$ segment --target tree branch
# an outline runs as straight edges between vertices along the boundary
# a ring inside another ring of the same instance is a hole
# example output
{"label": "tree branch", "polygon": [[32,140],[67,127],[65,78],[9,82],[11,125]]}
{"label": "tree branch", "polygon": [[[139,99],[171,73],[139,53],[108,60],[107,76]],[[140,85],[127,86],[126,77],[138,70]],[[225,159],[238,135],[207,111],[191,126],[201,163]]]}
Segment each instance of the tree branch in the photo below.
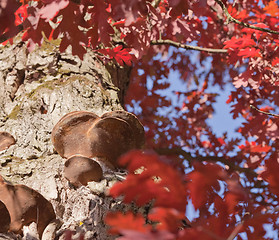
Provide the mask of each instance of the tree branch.
{"label": "tree branch", "polygon": [[237,225],[230,235],[227,239],[228,240],[233,240],[237,235],[240,231],[243,226],[244,222],[242,221],[241,223]]}
{"label": "tree branch", "polygon": [[263,114],[275,117],[279,117],[279,115],[266,112],[259,109],[252,105],[250,105],[250,107],[259,112]]}
{"label": "tree branch", "polygon": [[220,0],[215,0],[215,1],[222,9],[227,18],[228,22],[233,22],[244,27],[265,32],[273,34],[275,34],[279,35],[279,32],[277,31],[272,30],[265,28],[257,27],[253,25],[248,24],[240,21],[232,17],[229,13],[224,3]]}
{"label": "tree branch", "polygon": [[190,153],[185,151],[181,148],[177,147],[178,148],[165,148],[153,149],[160,155],[180,155],[190,162],[196,161],[203,162],[201,161],[214,162],[220,162],[228,166],[229,166],[229,168],[235,171],[241,172],[249,174],[253,177],[257,177],[257,173],[252,170],[253,169],[247,168],[243,168],[235,164],[234,163],[234,162],[224,157],[210,156],[199,156],[193,157]]}
{"label": "tree branch", "polygon": [[177,48],[182,48],[187,50],[191,50],[202,51],[210,53],[225,53],[228,51],[225,49],[218,49],[206,48],[194,46],[192,46],[175,42],[171,40],[158,40],[154,41],[151,41],[151,45],[169,45],[173,46]]}

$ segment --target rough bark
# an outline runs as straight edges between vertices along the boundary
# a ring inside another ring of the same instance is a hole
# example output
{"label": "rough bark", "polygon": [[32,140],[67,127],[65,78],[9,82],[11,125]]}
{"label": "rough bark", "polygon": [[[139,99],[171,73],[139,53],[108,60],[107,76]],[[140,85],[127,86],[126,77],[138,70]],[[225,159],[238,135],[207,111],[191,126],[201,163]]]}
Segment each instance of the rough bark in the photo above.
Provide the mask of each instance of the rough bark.
{"label": "rough bark", "polygon": [[[90,183],[89,186],[76,189],[70,186],[63,175],[63,166],[65,159],[61,158],[55,151],[50,140],[50,135],[53,127],[63,115],[72,111],[81,110],[91,111],[99,115],[109,111],[122,109],[121,103],[128,83],[130,69],[118,67],[112,64],[105,66],[93,52],[88,52],[84,57],[83,61],[67,52],[62,54],[58,51],[56,42],[45,42],[42,47],[31,53],[27,51],[26,47],[21,41],[11,46],[5,46],[0,49],[0,131],[6,131],[12,134],[16,140],[16,144],[1,153],[0,158],[1,170],[0,174],[5,178],[13,183],[24,184],[38,191],[53,204],[59,222],[56,233],[56,239],[60,239],[64,229],[73,229],[79,233],[85,232],[85,239],[112,239],[113,237],[107,235],[106,226],[103,220],[106,213],[109,209],[117,208],[124,209],[125,207],[120,201],[114,200],[107,195],[107,190],[116,180],[121,171],[111,171],[106,168],[105,177],[100,183]],[[14,234],[0,236],[0,239],[16,239]]]}

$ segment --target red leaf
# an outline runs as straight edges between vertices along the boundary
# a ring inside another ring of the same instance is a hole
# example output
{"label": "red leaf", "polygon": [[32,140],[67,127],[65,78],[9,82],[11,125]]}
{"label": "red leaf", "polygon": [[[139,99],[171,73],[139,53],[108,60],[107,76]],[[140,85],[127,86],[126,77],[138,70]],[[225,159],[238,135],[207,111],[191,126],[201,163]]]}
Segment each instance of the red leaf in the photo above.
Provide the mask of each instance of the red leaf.
{"label": "red leaf", "polygon": [[[55,39],[59,37],[59,35],[63,33],[64,35],[60,44],[60,51],[63,52],[70,44],[72,47],[72,51],[73,55],[77,55],[82,59],[86,51],[84,46],[87,46],[88,40],[83,31],[79,29],[79,24],[84,21],[83,20],[83,14],[79,6],[71,1],[70,1],[66,8],[60,9],[60,14],[64,16],[62,20],[58,26],[53,32],[53,36]],[[73,19],[70,22],[69,19]]]}
{"label": "red leaf", "polygon": [[279,58],[277,57],[273,59],[272,62],[272,66],[274,66],[278,64],[279,62]]}
{"label": "red leaf", "polygon": [[239,147],[242,151],[246,152],[257,153],[267,152],[272,148],[269,146],[265,145],[265,146],[261,144],[257,145],[256,142],[250,142],[246,141],[245,145],[240,145]]}
{"label": "red leaf", "polygon": [[243,10],[239,12],[238,11],[236,8],[231,5],[229,5],[227,9],[228,9],[228,11],[232,17],[241,21],[245,19],[246,17],[247,19],[248,14],[245,8],[244,10]]}
{"label": "red leaf", "polygon": [[[186,192],[182,177],[173,167],[161,161],[159,157],[155,154],[149,154],[138,151],[132,151],[121,158],[119,162],[128,168],[129,173],[125,181],[116,184],[111,188],[110,193],[113,197],[124,195],[124,202],[128,202],[135,201],[140,207],[152,200],[155,199],[154,206],[157,207],[167,207],[176,209],[184,213],[186,208],[187,199]],[[142,169],[142,173],[138,174],[133,173],[138,169]]]}
{"label": "red leaf", "polygon": [[269,186],[268,186],[272,192],[273,193],[277,195],[278,198],[279,196],[279,173],[278,175],[279,169],[279,164],[277,160],[276,156],[272,156],[270,159],[266,160],[265,165],[265,171],[260,175],[265,181],[269,183]]}
{"label": "red leaf", "polygon": [[211,195],[214,194],[213,189],[214,189],[218,191],[220,187],[218,180],[224,179],[226,175],[226,173],[220,165],[210,163],[206,164],[198,163],[194,163],[193,166],[194,166],[194,170],[192,172],[188,174],[187,179],[189,181],[187,185],[189,190],[193,205],[194,205],[195,209],[198,209],[206,204]]}
{"label": "red leaf", "polygon": [[272,148],[270,146],[266,146],[259,145],[255,146],[252,146],[251,148],[251,152],[267,152]]}
{"label": "red leaf", "polygon": [[18,8],[16,12],[15,13],[15,25],[18,25],[24,22],[24,21],[27,17],[27,11],[28,5],[26,5],[28,4],[24,5]]}
{"label": "red leaf", "polygon": [[157,226],[156,224],[156,229],[165,230],[166,230],[173,233],[177,233],[182,226],[182,220],[185,219],[185,215],[180,212],[176,211],[178,210],[167,208],[155,208],[149,216],[149,219],[155,222],[158,222]]}
{"label": "red leaf", "polygon": [[124,214],[120,212],[111,212],[106,215],[106,219],[105,220],[107,224],[111,227],[109,231],[112,234],[121,234],[123,231],[132,230],[139,232],[146,232],[150,230],[151,226],[145,224],[145,220],[143,216],[140,214],[136,214],[136,215],[130,212],[128,212]]}
{"label": "red leaf", "polygon": [[260,49],[252,48],[243,48],[245,49],[240,49],[238,55],[238,56],[242,56],[246,58],[255,57],[259,57],[261,56],[260,51]]}
{"label": "red leaf", "polygon": [[276,0],[270,0],[268,4],[266,5],[264,9],[266,12],[268,14],[274,17],[278,16],[279,15],[279,11],[278,4]]}
{"label": "red leaf", "polygon": [[31,27],[23,34],[22,39],[24,41],[28,41],[27,47],[30,52],[34,50],[37,43],[39,46],[41,45],[43,41],[43,37],[42,32],[47,36],[51,33],[52,29],[49,24],[45,24],[45,22],[41,19],[39,19],[39,21],[35,26],[35,28]]}
{"label": "red leaf", "polygon": [[240,182],[240,178],[238,174],[237,173],[233,173],[227,180],[226,178],[227,189],[228,187],[228,192],[226,192],[224,198],[225,202],[227,205],[228,212],[229,214],[238,212],[237,211],[237,206],[238,206],[240,202],[245,203],[249,202],[248,195],[242,186]]}
{"label": "red leaf", "polygon": [[117,20],[117,21],[121,19],[125,18],[125,25],[128,26],[135,22],[138,17],[141,16],[146,16],[148,12],[148,7],[147,0],[136,0],[138,1],[132,0],[134,1],[128,0],[113,0],[115,1],[111,1],[112,11],[113,18]]}
{"label": "red leaf", "polygon": [[231,103],[232,99],[232,95],[229,95],[228,100],[227,98],[226,104],[227,104]]}
{"label": "red leaf", "polygon": [[181,16],[183,13],[186,14],[188,13],[188,10],[189,6],[187,1],[179,0],[169,0],[169,4],[172,9],[170,13],[173,16]]}
{"label": "red leaf", "polygon": [[[264,32],[263,31],[249,28],[245,28],[241,30],[243,31],[241,32],[244,32],[248,34],[250,37],[253,33],[256,38],[258,42],[259,41],[261,36],[264,36],[268,34]],[[269,27],[269,26],[263,23],[257,23],[252,26],[255,26],[260,28],[264,28],[268,29]]]}
{"label": "red leaf", "polygon": [[108,48],[96,50],[99,52],[105,55],[109,56],[110,59],[115,59],[119,65],[123,66],[124,64],[124,63],[130,66],[132,64],[132,60],[134,59],[133,55],[131,55],[127,49],[122,49],[124,48],[120,45],[112,49]]}
{"label": "red leaf", "polygon": [[231,39],[224,42],[224,48],[227,49],[234,49],[232,50],[238,49],[242,49],[246,47],[255,46],[256,44],[254,40],[250,38],[252,37],[251,36],[245,35],[241,37],[237,37],[233,36]]}
{"label": "red leaf", "polygon": [[226,143],[223,138],[218,138],[218,140],[221,145],[225,145]]}
{"label": "red leaf", "polygon": [[8,37],[14,37],[18,32],[15,23],[15,15],[17,10],[20,6],[20,4],[15,0],[7,0],[5,1],[0,2],[0,34],[1,36],[4,32],[7,36]]}
{"label": "red leaf", "polygon": [[122,231],[122,236],[116,239],[121,240],[175,240],[176,238],[176,236],[166,231],[152,231],[145,233],[143,233],[131,230],[125,230],[127,231]]}
{"label": "red leaf", "polygon": [[45,5],[40,9],[39,13],[41,17],[42,18],[47,20],[51,20],[58,14],[60,10],[66,8],[68,6],[69,2],[69,0],[54,0],[56,1],[50,0],[52,1],[48,1],[46,5]]}
{"label": "red leaf", "polygon": [[107,10],[108,6],[108,5],[105,1],[101,0],[94,0],[94,7],[90,9],[88,9],[88,13],[89,13],[91,17],[88,21],[89,27],[93,26],[94,30],[92,31],[88,31],[86,35],[92,39],[95,39],[95,41],[92,41],[92,47],[96,49],[97,43],[96,39],[97,40],[101,43],[106,46],[110,45],[111,41],[111,35],[115,34],[114,33],[114,30],[109,22],[109,14]]}

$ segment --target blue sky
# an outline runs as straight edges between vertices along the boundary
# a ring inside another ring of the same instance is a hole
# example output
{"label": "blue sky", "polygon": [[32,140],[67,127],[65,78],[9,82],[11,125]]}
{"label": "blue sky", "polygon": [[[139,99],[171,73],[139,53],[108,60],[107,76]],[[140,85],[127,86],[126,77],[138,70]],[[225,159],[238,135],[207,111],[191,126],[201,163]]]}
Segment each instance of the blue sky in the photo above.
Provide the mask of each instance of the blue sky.
{"label": "blue sky", "polygon": [[[230,94],[230,91],[234,89],[234,86],[226,86],[224,90],[222,90],[218,87],[209,88],[209,91],[212,91],[212,93],[217,93],[220,95],[216,99],[216,103],[214,103],[215,114],[207,120],[208,124],[212,127],[213,131],[218,135],[216,136],[222,136],[223,133],[227,131],[230,138],[236,137],[241,135],[235,131],[241,124],[241,119],[233,119],[232,116],[230,106],[229,104],[225,104]],[[173,71],[172,71],[169,76],[168,82],[172,85],[166,90],[164,90],[166,95],[173,101],[176,101],[175,104],[177,104],[177,98],[173,96],[173,92],[178,91],[188,91],[186,83],[179,79],[179,74]],[[179,104],[183,104],[182,103],[178,103]]]}

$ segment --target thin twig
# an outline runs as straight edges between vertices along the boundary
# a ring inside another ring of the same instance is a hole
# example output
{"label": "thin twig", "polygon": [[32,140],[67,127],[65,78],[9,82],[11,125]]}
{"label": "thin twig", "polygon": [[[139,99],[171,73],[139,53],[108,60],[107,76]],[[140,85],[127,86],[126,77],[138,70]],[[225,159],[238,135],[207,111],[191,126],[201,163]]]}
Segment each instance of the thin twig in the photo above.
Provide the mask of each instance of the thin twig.
{"label": "thin twig", "polygon": [[233,22],[242,26],[248,28],[261,31],[263,32],[272,33],[270,34],[275,34],[279,35],[279,32],[277,31],[272,30],[265,28],[263,28],[248,24],[240,21],[232,17],[229,13],[224,3],[220,0],[215,0],[216,3],[221,7],[229,22]]}
{"label": "thin twig", "polygon": [[161,40],[151,41],[151,44],[154,45],[169,45],[173,46],[177,48],[182,48],[187,50],[191,50],[202,51],[210,53],[227,53],[227,50],[225,49],[218,49],[206,48],[194,46],[190,46],[190,45],[183,44],[170,40],[166,39],[168,40]]}
{"label": "thin twig", "polygon": [[275,117],[279,117],[279,115],[266,112],[259,109],[252,105],[250,105],[250,107],[259,112],[263,114]]}
{"label": "thin twig", "polygon": [[237,235],[243,226],[244,222],[242,221],[241,223],[237,225],[230,235],[227,239],[228,240],[233,240]]}

